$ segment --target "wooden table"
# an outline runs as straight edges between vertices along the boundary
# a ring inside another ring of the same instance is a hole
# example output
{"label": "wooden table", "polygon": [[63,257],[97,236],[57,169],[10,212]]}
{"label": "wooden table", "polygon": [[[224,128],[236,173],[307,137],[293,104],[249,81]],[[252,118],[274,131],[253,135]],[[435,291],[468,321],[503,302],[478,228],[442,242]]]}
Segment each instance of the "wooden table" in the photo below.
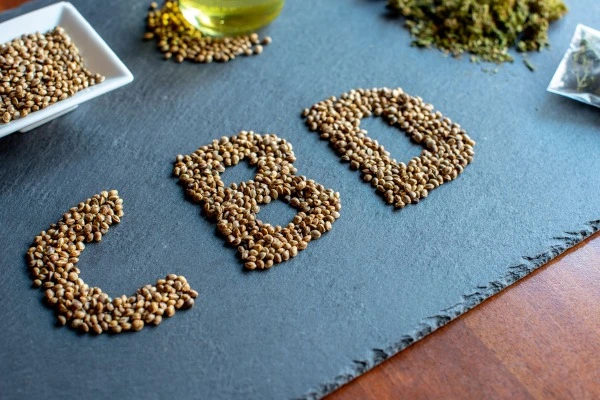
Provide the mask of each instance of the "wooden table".
{"label": "wooden table", "polygon": [[[600,399],[600,232],[519,282],[370,371],[349,383],[329,396],[328,400],[405,398],[414,399],[465,399],[500,398],[523,399]],[[1,0],[0,11],[19,5],[27,0]]]}
{"label": "wooden table", "polygon": [[600,399],[600,232],[502,292],[333,393],[327,400],[350,399],[386,399],[390,398],[429,399]]}

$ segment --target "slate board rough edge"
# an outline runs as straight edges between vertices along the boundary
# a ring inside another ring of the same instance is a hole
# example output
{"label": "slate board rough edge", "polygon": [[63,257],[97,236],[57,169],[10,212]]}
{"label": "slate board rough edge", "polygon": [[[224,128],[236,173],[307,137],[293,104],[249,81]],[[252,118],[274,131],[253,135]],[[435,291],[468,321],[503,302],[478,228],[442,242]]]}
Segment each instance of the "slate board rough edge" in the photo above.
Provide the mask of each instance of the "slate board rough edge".
{"label": "slate board rough edge", "polygon": [[446,309],[441,310],[439,314],[424,319],[415,329],[413,334],[403,336],[399,341],[384,349],[374,348],[370,359],[362,360],[355,360],[350,372],[338,375],[330,383],[325,383],[305,394],[301,399],[320,399],[373,368],[439,328],[445,325],[499,292],[536,270],[574,246],[580,243],[600,230],[600,220],[595,220],[587,223],[579,231],[566,231],[562,236],[551,238],[558,243],[550,246],[548,250],[535,256],[522,256],[522,263],[508,267],[508,272],[497,279],[477,288],[468,294],[463,295],[460,302]]}

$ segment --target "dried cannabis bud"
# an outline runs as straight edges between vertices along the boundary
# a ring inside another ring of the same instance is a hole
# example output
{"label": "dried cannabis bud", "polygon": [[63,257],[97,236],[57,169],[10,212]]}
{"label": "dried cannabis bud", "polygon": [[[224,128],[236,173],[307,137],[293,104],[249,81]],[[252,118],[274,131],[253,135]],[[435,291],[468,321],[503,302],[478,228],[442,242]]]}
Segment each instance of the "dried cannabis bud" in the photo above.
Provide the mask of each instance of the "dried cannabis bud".
{"label": "dried cannabis bud", "polygon": [[548,91],[562,95],[600,108],[600,31],[595,30],[580,24],[576,29],[569,48],[565,54],[561,62],[548,87]]}
{"label": "dried cannabis bud", "polygon": [[423,47],[435,46],[456,56],[468,52],[474,55],[473,60],[481,60],[499,63],[513,60],[507,50],[514,46],[521,52],[540,50],[548,45],[547,31],[549,23],[560,18],[568,11],[562,0],[392,0],[388,0],[389,6],[399,11],[406,19],[405,24],[415,38],[413,44]]}
{"label": "dried cannabis bud", "polygon": [[579,43],[579,49],[573,53],[568,63],[567,69],[569,72],[566,77],[565,82],[566,86],[574,89],[579,92],[585,92],[600,95],[600,76],[597,72],[600,68],[600,38],[586,38],[584,33]]}

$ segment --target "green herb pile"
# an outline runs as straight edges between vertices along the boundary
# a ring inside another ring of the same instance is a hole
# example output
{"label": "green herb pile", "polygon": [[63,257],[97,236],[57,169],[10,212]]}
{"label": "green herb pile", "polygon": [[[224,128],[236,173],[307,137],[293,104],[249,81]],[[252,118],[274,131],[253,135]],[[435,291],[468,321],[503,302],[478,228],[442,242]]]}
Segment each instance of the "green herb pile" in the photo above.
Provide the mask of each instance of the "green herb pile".
{"label": "green herb pile", "polygon": [[559,19],[568,11],[562,0],[388,0],[389,6],[399,11],[406,19],[406,25],[415,38],[414,45],[428,47],[433,45],[456,56],[466,52],[473,54],[472,59],[500,63],[514,60],[508,53],[508,49],[514,46],[520,52],[540,50],[548,45],[547,32],[550,22]]}

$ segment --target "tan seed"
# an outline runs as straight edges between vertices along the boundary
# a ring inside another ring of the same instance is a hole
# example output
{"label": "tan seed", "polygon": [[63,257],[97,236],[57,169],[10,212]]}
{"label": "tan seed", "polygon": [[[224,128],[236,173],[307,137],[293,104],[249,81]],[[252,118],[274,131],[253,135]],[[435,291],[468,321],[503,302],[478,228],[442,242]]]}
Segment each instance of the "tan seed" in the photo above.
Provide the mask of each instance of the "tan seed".
{"label": "tan seed", "polygon": [[135,331],[140,331],[144,326],[144,322],[140,319],[133,321],[132,325],[132,329]]}

